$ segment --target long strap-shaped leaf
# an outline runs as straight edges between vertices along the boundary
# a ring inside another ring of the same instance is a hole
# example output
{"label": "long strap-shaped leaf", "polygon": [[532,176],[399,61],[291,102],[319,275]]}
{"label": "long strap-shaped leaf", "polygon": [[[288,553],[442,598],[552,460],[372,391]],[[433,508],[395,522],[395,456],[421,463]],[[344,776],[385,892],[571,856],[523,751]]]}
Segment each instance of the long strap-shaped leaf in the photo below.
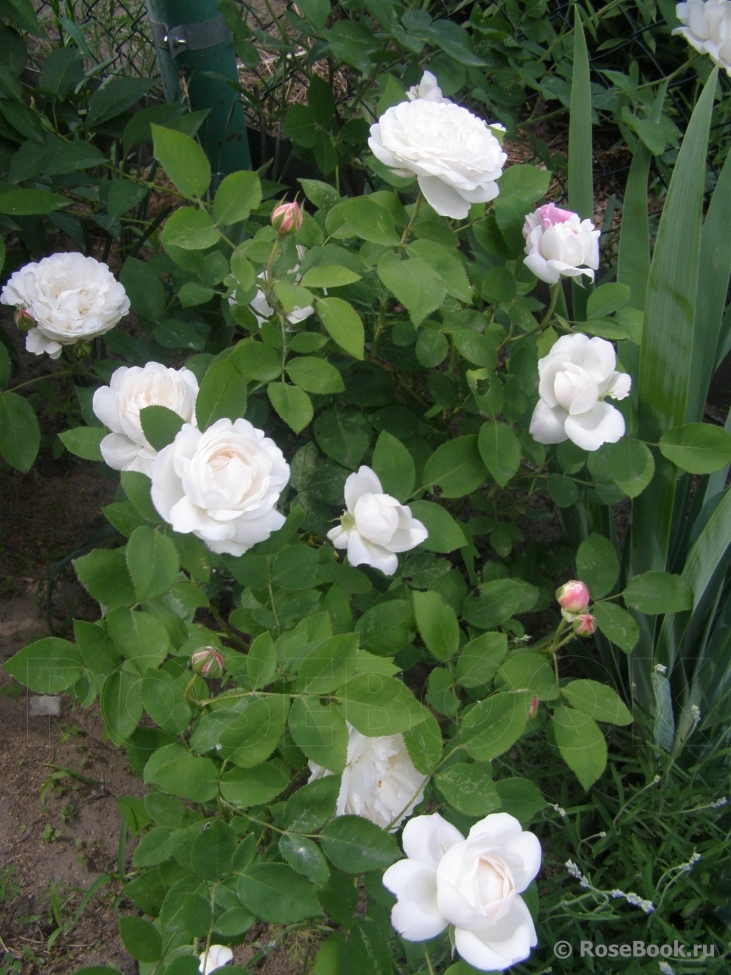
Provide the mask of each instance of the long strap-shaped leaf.
{"label": "long strap-shaped leaf", "polygon": [[[706,153],[718,71],[714,69],[694,111],[671,179],[651,263],[645,305],[645,319],[637,382],[641,438],[656,443],[665,431],[685,422],[690,380],[700,252]],[[667,566],[678,475],[677,468],[656,452],[656,469],[652,482],[633,503],[632,524],[628,578],[652,570],[665,570]],[[651,679],[655,655],[655,620],[639,615],[640,639],[629,661],[636,713],[653,713],[655,708]]]}
{"label": "long strap-shaped leaf", "polygon": [[689,612],[669,614],[663,620],[658,639],[656,661],[664,665],[671,671],[680,656],[695,657],[701,655],[698,639],[731,561],[731,489],[727,489],[723,497],[712,513],[689,553],[681,574],[694,593],[693,609]]}
{"label": "long strap-shaped leaf", "polygon": [[[647,193],[649,170],[652,154],[642,141],[638,139],[627,180],[622,211],[617,270],[617,281],[630,287],[630,306],[644,311],[650,267],[650,242]],[[667,88],[666,82],[661,85],[648,117],[648,121],[659,122]],[[626,349],[622,356],[627,360]]]}
{"label": "long strap-shaped leaf", "polygon": [[[568,161],[568,178],[569,208],[580,215],[582,219],[593,219],[593,181],[591,95],[588,52],[578,4],[575,9],[574,51],[569,130]],[[572,284],[573,316],[576,321],[584,321],[586,317],[586,306],[589,290],[574,280]]]}
{"label": "long strap-shaped leaf", "polygon": [[[651,257],[648,206],[648,180],[652,153],[642,141],[638,138],[627,180],[622,211],[617,270],[617,281],[630,287],[630,306],[644,312]],[[625,370],[636,379],[639,372],[639,347],[627,341],[622,347],[621,358]],[[664,82],[660,87],[648,117],[649,121],[659,122],[668,84]],[[637,400],[637,387],[635,383],[632,393],[633,401]],[[636,412],[632,411],[632,422],[636,422]],[[629,429],[635,434],[635,425]]]}
{"label": "long strap-shaped leaf", "polygon": [[[700,250],[705,164],[710,123],[718,69],[714,69],[694,112],[673,173],[660,225],[648,283],[639,375],[640,432],[644,439],[657,442],[665,431],[684,423],[689,395]],[[658,455],[655,475],[651,483],[634,503],[633,524],[642,528],[632,534],[631,575],[666,567],[677,475],[676,467]]]}
{"label": "long strap-shaped leaf", "polygon": [[731,218],[731,153],[726,158],[708,209],[702,232],[699,274],[689,395],[685,423],[702,421],[708,388],[715,366],[715,358],[720,335],[731,271],[731,234],[728,229]]}

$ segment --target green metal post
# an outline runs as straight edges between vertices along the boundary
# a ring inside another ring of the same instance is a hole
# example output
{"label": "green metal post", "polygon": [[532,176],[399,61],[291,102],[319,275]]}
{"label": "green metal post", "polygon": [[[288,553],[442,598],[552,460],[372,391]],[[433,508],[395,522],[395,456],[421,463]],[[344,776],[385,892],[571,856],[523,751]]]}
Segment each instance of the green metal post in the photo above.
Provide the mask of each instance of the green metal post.
{"label": "green metal post", "polygon": [[[180,101],[180,74],[183,74],[192,111],[209,109],[209,115],[199,131],[199,137],[209,159],[214,177],[214,187],[226,174],[239,170],[252,168],[243,108],[235,90],[222,79],[238,82],[236,60],[232,37],[219,12],[215,0],[147,0],[147,7],[167,102]],[[219,78],[209,77],[207,73],[215,73]]]}

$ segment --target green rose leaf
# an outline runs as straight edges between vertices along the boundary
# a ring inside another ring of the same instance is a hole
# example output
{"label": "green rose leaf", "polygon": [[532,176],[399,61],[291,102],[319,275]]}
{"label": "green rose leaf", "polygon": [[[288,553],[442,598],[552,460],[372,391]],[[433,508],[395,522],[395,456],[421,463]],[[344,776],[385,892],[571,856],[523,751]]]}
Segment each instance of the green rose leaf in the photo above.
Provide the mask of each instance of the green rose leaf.
{"label": "green rose leaf", "polygon": [[592,609],[592,613],[601,632],[627,654],[631,652],[639,640],[639,628],[633,617],[619,606],[609,602],[595,603]]}
{"label": "green rose leaf", "polygon": [[196,141],[183,133],[172,129],[152,124],[151,129],[155,157],[161,164],[172,181],[184,196],[190,199],[203,197],[207,191],[211,180],[211,172],[210,165],[204,151]]}
{"label": "green rose leaf", "polygon": [[177,580],[179,571],[179,558],[174,543],[162,533],[145,526],[140,526],[131,534],[126,549],[127,564],[138,601],[142,602],[159,596],[167,592]]}
{"label": "green rose leaf", "polygon": [[682,469],[693,474],[705,474],[719,470],[731,462],[731,435],[722,428],[710,424],[700,423],[692,423],[667,431],[660,439],[659,447],[663,456]]}
{"label": "green rose leaf", "polygon": [[593,599],[601,598],[611,591],[619,576],[619,563],[614,545],[603,535],[593,532],[578,548],[576,562],[577,575],[580,580],[586,583]]}
{"label": "green rose leaf", "polygon": [[633,719],[630,712],[614,690],[606,685],[593,680],[581,679],[572,681],[561,688],[561,694],[572,707],[590,716],[595,720],[621,726],[631,724]]}
{"label": "green rose leaf", "polygon": [[324,853],[335,866],[344,872],[354,874],[381,869],[396,861],[401,855],[395,840],[391,835],[369,821],[359,816],[351,815],[343,815],[331,820],[320,833],[320,839]]}
{"label": "green rose leaf", "polygon": [[600,777],[606,766],[607,758],[607,747],[603,733],[594,720],[583,712],[569,707],[561,706],[554,711],[551,720],[556,742],[560,752],[569,767],[576,775],[584,789],[588,790],[595,781]]}
{"label": "green rose leaf", "polygon": [[47,695],[59,694],[71,687],[82,677],[84,663],[79,647],[61,638],[50,637],[31,643],[4,663],[4,669],[13,677],[36,693]]}
{"label": "green rose leaf", "polygon": [[320,915],[322,911],[312,884],[286,864],[270,863],[254,863],[240,875],[238,883],[238,895],[243,904],[257,916],[270,923],[287,924]]}

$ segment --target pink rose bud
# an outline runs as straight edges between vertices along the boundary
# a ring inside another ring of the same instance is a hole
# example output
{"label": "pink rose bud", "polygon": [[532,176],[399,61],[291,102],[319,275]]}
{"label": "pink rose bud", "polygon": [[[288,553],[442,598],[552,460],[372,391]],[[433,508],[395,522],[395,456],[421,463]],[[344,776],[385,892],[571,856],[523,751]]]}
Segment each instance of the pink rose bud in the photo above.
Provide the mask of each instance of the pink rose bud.
{"label": "pink rose bud", "polygon": [[35,327],[36,326],[36,322],[26,310],[22,309],[18,309],[15,313],[14,318],[16,326],[22,331],[26,332]]}
{"label": "pink rose bud", "polygon": [[191,667],[195,673],[208,678],[217,678],[223,676],[224,664],[224,660],[222,654],[214,647],[209,646],[201,648],[194,653],[191,658]]}
{"label": "pink rose bud", "polygon": [[587,607],[590,601],[590,593],[588,588],[585,583],[577,580],[571,580],[556,590],[555,597],[561,607],[569,613],[580,613]]}
{"label": "pink rose bud", "polygon": [[596,629],[596,624],[595,619],[590,613],[584,613],[577,616],[572,623],[572,628],[575,634],[583,637],[587,637],[593,635]]}
{"label": "pink rose bud", "polygon": [[271,224],[277,232],[283,235],[294,233],[301,227],[303,220],[303,212],[297,202],[291,202],[282,204],[273,210],[271,216]]}
{"label": "pink rose bud", "polygon": [[527,717],[531,719],[535,717],[538,711],[539,701],[537,696],[533,696],[529,709]]}

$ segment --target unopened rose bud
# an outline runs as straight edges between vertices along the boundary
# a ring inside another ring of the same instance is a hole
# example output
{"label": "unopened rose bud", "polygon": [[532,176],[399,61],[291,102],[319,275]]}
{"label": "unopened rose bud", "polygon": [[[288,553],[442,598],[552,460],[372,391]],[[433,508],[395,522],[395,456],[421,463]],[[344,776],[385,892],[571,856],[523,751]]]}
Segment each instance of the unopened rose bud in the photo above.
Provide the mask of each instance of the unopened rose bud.
{"label": "unopened rose bud", "polygon": [[209,646],[201,648],[194,653],[191,658],[191,666],[194,672],[204,677],[211,678],[217,678],[223,676],[224,662],[222,654],[214,647]]}
{"label": "unopened rose bud", "polygon": [[572,628],[575,634],[579,636],[586,637],[593,635],[596,628],[595,618],[590,613],[584,613],[577,616],[572,623]]}
{"label": "unopened rose bud", "polygon": [[587,607],[590,601],[590,593],[588,588],[585,583],[577,580],[571,580],[556,590],[555,597],[562,609],[570,613],[580,613]]}
{"label": "unopened rose bud", "polygon": [[284,235],[290,234],[295,232],[301,227],[303,220],[303,214],[298,202],[291,202],[282,204],[273,210],[271,216],[271,224],[278,233]]}
{"label": "unopened rose bud", "polygon": [[529,709],[528,714],[528,718],[529,720],[535,717],[538,711],[539,701],[537,696],[533,696]]}
{"label": "unopened rose bud", "polygon": [[14,318],[16,326],[22,331],[27,332],[36,326],[36,320],[24,309],[18,309],[15,313]]}

